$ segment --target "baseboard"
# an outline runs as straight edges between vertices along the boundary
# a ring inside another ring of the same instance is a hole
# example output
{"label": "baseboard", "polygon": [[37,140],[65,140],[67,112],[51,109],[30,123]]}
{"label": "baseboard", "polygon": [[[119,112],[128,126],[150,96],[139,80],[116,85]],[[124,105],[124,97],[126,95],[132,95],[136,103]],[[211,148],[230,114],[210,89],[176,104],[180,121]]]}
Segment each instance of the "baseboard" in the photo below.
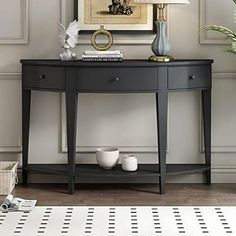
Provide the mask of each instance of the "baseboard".
{"label": "baseboard", "polygon": [[[232,166],[216,166],[212,168],[212,183],[236,183],[236,167]],[[29,182],[32,183],[67,183],[67,177],[65,176],[52,175],[35,173],[31,173],[29,177]],[[192,174],[175,176],[170,176],[168,177],[166,182],[169,183],[204,183],[204,175],[200,173],[196,174]],[[86,182],[91,183],[98,183],[98,181],[96,180],[88,178],[84,178],[76,182],[82,183]],[[18,167],[18,173],[19,183],[22,183],[22,169]],[[142,181],[142,183],[158,183],[158,179],[156,180],[151,179],[149,180]],[[103,183],[116,183],[110,181],[106,179],[105,178],[102,182]],[[127,183],[127,180],[124,180],[124,183]],[[100,179],[99,182],[100,182],[102,181]],[[134,183],[134,181],[131,182]]]}
{"label": "baseboard", "polygon": [[236,183],[236,167],[234,166],[215,166],[212,170],[212,182],[215,183]]}

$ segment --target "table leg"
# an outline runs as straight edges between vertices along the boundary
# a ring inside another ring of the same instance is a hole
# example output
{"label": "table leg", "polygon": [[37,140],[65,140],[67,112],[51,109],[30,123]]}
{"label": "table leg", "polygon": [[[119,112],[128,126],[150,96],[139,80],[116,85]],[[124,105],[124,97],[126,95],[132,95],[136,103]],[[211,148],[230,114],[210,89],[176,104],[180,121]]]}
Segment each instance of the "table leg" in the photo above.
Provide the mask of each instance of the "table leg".
{"label": "table leg", "polygon": [[163,194],[165,193],[165,189],[166,171],[166,159],[167,139],[167,116],[168,108],[167,110],[168,102],[168,93],[166,92],[158,92],[160,93],[156,93],[156,107],[157,115],[158,143],[158,149],[159,169],[160,175],[159,179],[160,189],[160,193]]}
{"label": "table leg", "polygon": [[76,146],[76,137],[77,117],[77,113],[78,97],[78,93],[74,91],[67,91],[66,94],[66,106],[67,126],[67,136],[68,156],[68,187],[69,193],[73,194],[74,193],[75,183],[75,166]]}
{"label": "table leg", "polygon": [[202,100],[203,114],[204,132],[204,137],[205,155],[205,162],[206,164],[210,169],[206,171],[206,182],[207,184],[211,184],[211,90],[205,90],[203,91],[202,92]]}
{"label": "table leg", "polygon": [[27,184],[28,180],[28,173],[27,169],[28,165],[28,156],[29,142],[29,138],[30,120],[30,113],[31,95],[31,91],[29,90],[22,90],[22,155],[23,173],[22,171],[23,184]]}

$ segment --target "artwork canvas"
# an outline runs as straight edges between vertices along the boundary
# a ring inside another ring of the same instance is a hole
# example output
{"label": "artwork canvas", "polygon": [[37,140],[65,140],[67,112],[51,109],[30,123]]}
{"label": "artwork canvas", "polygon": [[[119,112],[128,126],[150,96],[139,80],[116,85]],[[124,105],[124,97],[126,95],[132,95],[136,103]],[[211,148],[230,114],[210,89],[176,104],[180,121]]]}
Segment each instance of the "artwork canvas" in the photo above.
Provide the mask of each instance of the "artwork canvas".
{"label": "artwork canvas", "polygon": [[84,32],[93,31],[99,29],[100,25],[104,25],[106,29],[113,32],[122,33],[147,32],[154,32],[154,28],[153,21],[156,15],[156,11],[152,10],[154,9],[152,5],[134,3],[134,0],[75,0],[75,18],[79,20],[81,31]]}

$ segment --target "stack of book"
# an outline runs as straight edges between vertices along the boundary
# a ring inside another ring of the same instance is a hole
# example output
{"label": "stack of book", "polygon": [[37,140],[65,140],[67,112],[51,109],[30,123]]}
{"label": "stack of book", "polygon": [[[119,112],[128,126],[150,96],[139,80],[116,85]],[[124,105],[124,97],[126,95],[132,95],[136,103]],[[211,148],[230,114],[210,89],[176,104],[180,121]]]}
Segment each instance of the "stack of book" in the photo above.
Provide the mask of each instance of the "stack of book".
{"label": "stack of book", "polygon": [[109,51],[88,51],[88,50],[84,52],[82,56],[82,61],[86,61],[93,62],[95,61],[100,62],[105,62],[109,61],[114,62],[119,62],[123,60],[123,56],[121,52],[119,50]]}

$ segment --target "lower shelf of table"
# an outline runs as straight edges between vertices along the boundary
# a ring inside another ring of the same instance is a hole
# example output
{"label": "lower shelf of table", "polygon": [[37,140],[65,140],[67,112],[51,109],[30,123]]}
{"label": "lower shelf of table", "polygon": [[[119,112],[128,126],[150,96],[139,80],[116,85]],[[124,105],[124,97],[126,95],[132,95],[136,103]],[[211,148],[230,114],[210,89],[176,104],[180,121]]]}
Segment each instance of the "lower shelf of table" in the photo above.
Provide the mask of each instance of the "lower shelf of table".
{"label": "lower shelf of table", "polygon": [[[140,164],[137,171],[133,172],[126,172],[121,169],[121,165],[117,165],[114,169],[106,170],[102,168],[95,164],[76,164],[76,177],[81,178],[87,177],[96,179],[103,178],[121,179],[122,178],[145,178],[145,177],[149,178],[158,177],[160,176],[159,169],[159,165],[151,164]],[[204,164],[167,164],[167,175],[175,175],[192,173],[199,172],[203,172],[211,168]],[[61,164],[29,164],[27,168],[24,169],[30,172],[38,172],[50,174],[61,175],[68,175],[68,166]]]}

